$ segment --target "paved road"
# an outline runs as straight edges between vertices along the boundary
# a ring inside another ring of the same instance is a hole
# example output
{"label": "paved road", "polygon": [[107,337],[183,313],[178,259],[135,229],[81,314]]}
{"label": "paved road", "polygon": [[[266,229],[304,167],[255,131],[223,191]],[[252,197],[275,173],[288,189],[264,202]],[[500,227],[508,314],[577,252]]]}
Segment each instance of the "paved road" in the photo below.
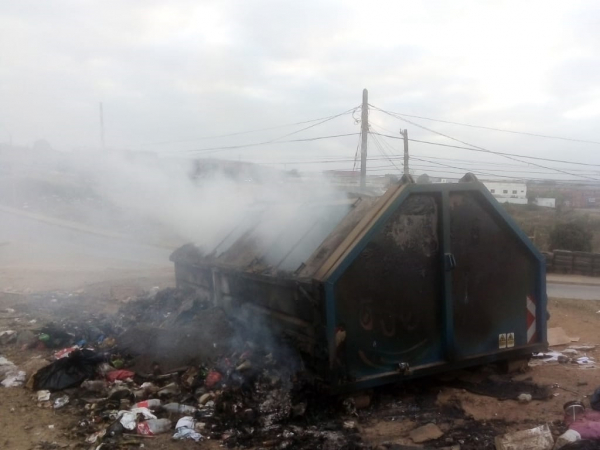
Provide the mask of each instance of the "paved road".
{"label": "paved road", "polygon": [[600,300],[600,286],[577,285],[565,284],[547,283],[547,293],[550,298],[569,298],[587,300]]}

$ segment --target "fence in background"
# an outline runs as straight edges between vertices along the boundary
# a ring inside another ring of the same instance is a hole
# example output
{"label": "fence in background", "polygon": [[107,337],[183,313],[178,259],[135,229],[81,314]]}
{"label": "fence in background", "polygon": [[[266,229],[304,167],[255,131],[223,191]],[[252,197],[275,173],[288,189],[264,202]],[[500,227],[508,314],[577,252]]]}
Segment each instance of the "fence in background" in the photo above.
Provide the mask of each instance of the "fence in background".
{"label": "fence in background", "polygon": [[581,252],[575,251],[555,250],[552,252],[542,252],[546,258],[547,272],[582,275],[600,277],[600,253]]}

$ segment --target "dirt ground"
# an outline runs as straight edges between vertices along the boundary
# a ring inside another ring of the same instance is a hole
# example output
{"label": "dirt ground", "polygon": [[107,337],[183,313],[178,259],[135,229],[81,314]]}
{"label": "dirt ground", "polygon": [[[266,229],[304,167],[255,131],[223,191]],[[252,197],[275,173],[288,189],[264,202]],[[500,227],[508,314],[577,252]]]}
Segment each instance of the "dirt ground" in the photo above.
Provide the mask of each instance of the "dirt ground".
{"label": "dirt ground", "polygon": [[[373,401],[369,407],[358,412],[357,421],[363,441],[375,448],[383,443],[414,445],[407,434],[426,420],[436,422],[445,435],[432,444],[436,447],[458,444],[480,433],[483,440],[501,432],[521,430],[547,423],[554,423],[553,430],[558,434],[563,413],[562,405],[571,400],[586,400],[600,384],[600,369],[557,363],[530,367],[523,373],[518,374],[513,378],[520,381],[530,379],[537,383],[550,386],[553,397],[547,400],[534,400],[526,404],[520,404],[515,400],[503,400],[472,393],[460,388],[437,383],[434,379],[369,392]],[[64,311],[78,308],[93,317],[97,314],[114,312],[126,301],[144,289],[169,287],[174,284],[172,269],[165,268],[151,271],[106,271],[102,274],[74,271],[61,274],[31,272],[17,276],[6,271],[0,273],[0,286],[11,288],[0,290],[0,330],[32,328]],[[0,449],[17,449],[89,448],[77,434],[78,418],[67,411],[38,408],[33,392],[24,388],[0,388]],[[551,300],[549,307],[552,316],[549,327],[563,327],[568,336],[579,337],[577,344],[599,344],[600,301]],[[168,434],[153,438],[140,439],[145,449],[159,449],[220,448],[220,443],[207,441],[197,444],[191,441],[173,442]],[[0,347],[0,353],[19,366],[38,356],[47,356],[47,350],[22,350],[16,344]],[[31,299],[31,292],[61,289],[86,293],[87,304],[74,303],[67,294],[52,302]],[[460,378],[486,377],[486,368],[456,375]],[[600,358],[600,349],[588,351],[588,356]],[[6,308],[13,308],[15,312],[6,312]]]}

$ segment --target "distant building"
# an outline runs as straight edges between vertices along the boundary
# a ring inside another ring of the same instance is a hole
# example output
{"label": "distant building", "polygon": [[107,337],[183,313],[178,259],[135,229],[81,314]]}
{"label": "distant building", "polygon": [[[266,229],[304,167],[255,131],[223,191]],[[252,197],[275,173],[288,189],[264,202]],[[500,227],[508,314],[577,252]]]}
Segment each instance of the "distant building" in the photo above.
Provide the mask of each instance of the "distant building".
{"label": "distant building", "polygon": [[556,206],[556,199],[554,198],[535,198],[533,203],[539,206],[551,208],[555,208]]}
{"label": "distant building", "polygon": [[527,193],[527,186],[524,182],[512,181],[482,181],[483,183],[493,196],[501,203],[528,204]]}
{"label": "distant building", "polygon": [[600,184],[591,182],[567,183],[559,183],[551,181],[541,182],[529,182],[529,190],[534,197],[549,198],[556,198],[557,205],[569,208],[583,209],[592,208],[600,208]]}

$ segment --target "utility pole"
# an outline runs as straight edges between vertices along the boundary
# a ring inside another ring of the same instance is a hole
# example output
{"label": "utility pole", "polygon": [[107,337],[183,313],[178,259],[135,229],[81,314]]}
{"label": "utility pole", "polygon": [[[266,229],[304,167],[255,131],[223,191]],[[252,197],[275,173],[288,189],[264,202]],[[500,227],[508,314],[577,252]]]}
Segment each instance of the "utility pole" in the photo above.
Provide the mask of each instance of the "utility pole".
{"label": "utility pole", "polygon": [[408,133],[407,129],[403,130],[400,130],[400,132],[404,139],[403,138],[404,144],[404,173],[405,175],[409,175],[409,163],[408,142]]}
{"label": "utility pole", "polygon": [[103,109],[103,105],[101,101],[99,104],[100,123],[101,141],[102,149],[105,149],[105,139],[104,126]]}
{"label": "utility pole", "polygon": [[369,127],[368,120],[368,93],[367,89],[363,89],[362,103],[361,118],[361,135],[362,139],[361,144],[361,161],[360,184],[360,189],[364,190],[366,186],[366,174],[367,152],[367,147]]}

